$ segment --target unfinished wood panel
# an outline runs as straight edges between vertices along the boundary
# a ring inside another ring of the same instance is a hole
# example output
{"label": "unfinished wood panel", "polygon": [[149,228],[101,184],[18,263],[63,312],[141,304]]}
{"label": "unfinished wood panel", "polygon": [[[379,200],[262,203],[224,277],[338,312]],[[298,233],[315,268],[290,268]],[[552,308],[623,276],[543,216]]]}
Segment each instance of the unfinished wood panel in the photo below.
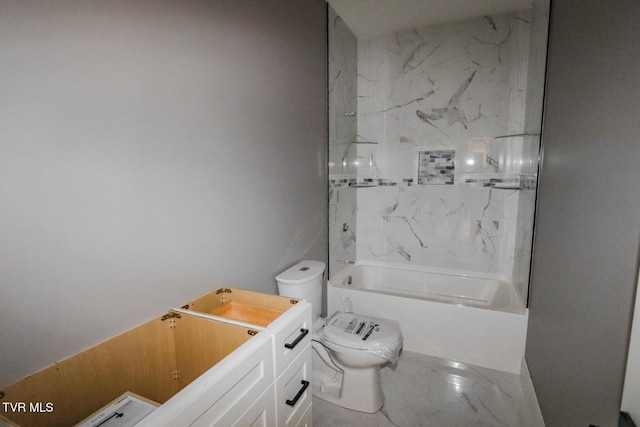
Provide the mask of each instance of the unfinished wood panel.
{"label": "unfinished wood panel", "polygon": [[232,300],[237,302],[254,305],[276,310],[280,310],[283,312],[287,310],[299,300],[296,299],[275,295],[261,293],[237,289],[233,289],[231,294],[232,296]]}
{"label": "unfinished wood panel", "polygon": [[176,366],[174,350],[173,332],[169,327],[169,322],[155,319],[79,353],[53,365],[3,389],[5,394],[2,402],[52,402],[54,411],[49,413],[28,412],[4,412],[4,416],[20,425],[27,426],[70,426],[82,420],[125,392],[130,391],[162,403],[175,393],[177,386],[171,375]]}
{"label": "unfinished wood panel", "polygon": [[[277,295],[266,294],[243,290],[226,288],[221,288],[217,290],[191,301],[183,307],[193,311],[204,313],[217,315],[223,317],[255,324],[259,326],[266,326],[281,314],[298,302],[298,300]],[[261,314],[260,310],[265,310]]]}
{"label": "unfinished wood panel", "polygon": [[243,327],[194,316],[184,315],[177,322],[175,339],[177,368],[180,372],[179,388],[181,389],[194,380],[252,337],[249,331],[256,332]]}
{"label": "unfinished wood panel", "polygon": [[265,308],[258,306],[232,301],[214,309],[210,313],[219,316],[265,327],[282,314],[283,311]]}

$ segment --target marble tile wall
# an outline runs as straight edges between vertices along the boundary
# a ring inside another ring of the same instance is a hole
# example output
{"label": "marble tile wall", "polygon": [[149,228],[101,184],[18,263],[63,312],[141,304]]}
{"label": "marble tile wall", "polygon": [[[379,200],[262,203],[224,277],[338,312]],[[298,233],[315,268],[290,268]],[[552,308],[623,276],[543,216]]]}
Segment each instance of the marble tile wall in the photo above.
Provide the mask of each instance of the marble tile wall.
{"label": "marble tile wall", "polygon": [[[358,140],[378,144],[357,144],[358,182],[374,178],[396,177],[398,187],[359,189],[357,203],[357,258],[402,263],[495,274],[511,277],[515,269],[520,191],[486,187],[495,184],[519,188],[524,138],[495,138],[524,133],[530,32],[530,10],[484,17],[450,24],[421,28],[358,41]],[[440,149],[450,147],[456,150],[456,186],[416,185],[416,152],[433,147]],[[415,178],[408,187],[400,183],[408,178]]]}
{"label": "marble tile wall", "polygon": [[[428,145],[445,145],[470,143],[472,138],[485,138],[522,133],[524,122],[530,12],[524,11],[519,13],[489,16],[456,23],[421,28],[358,41],[358,140],[378,142],[374,156],[375,172],[383,174],[403,174],[413,163],[414,147]],[[510,152],[512,159],[504,159],[515,161],[520,153],[512,140],[507,148],[504,141],[497,141],[499,151]]]}
{"label": "marble tile wall", "polygon": [[392,186],[359,189],[357,199],[358,214],[357,241],[357,259],[409,264],[475,272],[491,273],[501,275],[512,264],[514,249],[514,233],[519,195],[517,190],[498,190],[488,187],[477,187],[433,185],[429,186]]}
{"label": "marble tile wall", "polygon": [[[526,293],[531,244],[539,140],[544,64],[529,64],[532,51],[538,63],[546,45],[546,28],[534,37],[530,32],[545,18],[543,13],[534,9],[421,28],[356,41],[357,65],[353,63],[354,37],[332,10],[329,51],[336,49],[338,54],[330,53],[330,179],[332,219],[330,239],[330,276],[340,270],[338,261],[344,259],[376,260],[494,274],[523,281],[522,294]],[[417,152],[431,150],[455,149],[455,185],[418,185]],[[354,112],[356,117],[347,122],[344,112]]]}

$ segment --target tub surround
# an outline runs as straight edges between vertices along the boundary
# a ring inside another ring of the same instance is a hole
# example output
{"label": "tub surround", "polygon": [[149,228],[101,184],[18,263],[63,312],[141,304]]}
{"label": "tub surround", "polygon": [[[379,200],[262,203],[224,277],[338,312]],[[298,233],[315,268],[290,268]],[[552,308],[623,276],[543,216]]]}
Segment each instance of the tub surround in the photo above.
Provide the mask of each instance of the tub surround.
{"label": "tub surround", "polygon": [[[346,61],[335,63],[337,79],[351,79],[352,57],[357,56],[357,110],[357,135],[345,131],[330,141],[330,190],[334,221],[330,225],[331,233],[342,238],[330,240],[331,277],[342,269],[339,259],[356,259],[463,270],[507,276],[515,283],[524,303],[527,292],[539,143],[542,79],[539,64],[541,47],[546,46],[545,15],[533,10],[524,10],[357,40],[357,52],[353,53],[352,43],[334,47]],[[418,180],[418,154],[427,150],[454,150],[453,179],[437,186],[438,180]],[[349,40],[344,35],[348,29],[333,27],[335,40]],[[335,85],[332,99],[347,99],[349,91],[340,92]],[[343,124],[345,119],[333,114],[329,118]],[[353,82],[345,83],[341,87],[352,87]]]}

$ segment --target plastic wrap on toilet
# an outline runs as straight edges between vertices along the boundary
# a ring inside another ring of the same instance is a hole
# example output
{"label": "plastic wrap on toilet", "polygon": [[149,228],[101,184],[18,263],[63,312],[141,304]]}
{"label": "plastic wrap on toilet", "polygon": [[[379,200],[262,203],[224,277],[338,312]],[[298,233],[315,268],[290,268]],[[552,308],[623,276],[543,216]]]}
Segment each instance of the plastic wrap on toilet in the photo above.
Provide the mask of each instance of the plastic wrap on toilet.
{"label": "plastic wrap on toilet", "polygon": [[339,345],[364,351],[393,363],[397,362],[403,341],[398,321],[370,317],[352,313],[337,312],[325,322],[322,332],[326,339]]}

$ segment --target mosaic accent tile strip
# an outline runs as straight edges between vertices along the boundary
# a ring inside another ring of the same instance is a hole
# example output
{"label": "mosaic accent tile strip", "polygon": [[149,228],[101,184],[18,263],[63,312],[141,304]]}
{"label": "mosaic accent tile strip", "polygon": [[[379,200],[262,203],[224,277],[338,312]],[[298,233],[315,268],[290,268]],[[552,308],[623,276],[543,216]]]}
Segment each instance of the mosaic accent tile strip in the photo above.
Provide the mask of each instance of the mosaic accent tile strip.
{"label": "mosaic accent tile strip", "polygon": [[490,175],[468,174],[458,176],[458,185],[476,187],[491,187],[501,189],[532,190],[536,188],[537,177],[534,175],[526,175],[500,176]]}
{"label": "mosaic accent tile strip", "polygon": [[[455,185],[473,187],[491,187],[509,189],[528,190],[532,190],[536,188],[536,175],[529,176],[524,174],[511,176],[501,176],[477,174],[459,174],[456,179]],[[356,188],[363,187],[403,186],[407,187],[415,185],[413,178],[399,176],[370,178],[368,177],[357,177],[331,176],[329,180],[329,189],[352,187]]]}
{"label": "mosaic accent tile strip", "polygon": [[488,187],[507,188],[520,189],[520,180],[518,176],[508,177],[499,177],[488,175],[480,175],[478,174],[474,175],[468,174],[468,175],[460,175],[458,184],[461,185],[473,187]]}
{"label": "mosaic accent tile strip", "polygon": [[338,188],[349,187],[357,183],[357,179],[355,177],[347,178],[336,178],[330,177],[329,182],[329,188],[331,189]]}
{"label": "mosaic accent tile strip", "polygon": [[338,178],[330,177],[329,182],[329,189],[349,187],[373,187],[396,186],[411,186],[413,183],[413,179],[404,177],[387,177],[365,178],[360,177]]}

